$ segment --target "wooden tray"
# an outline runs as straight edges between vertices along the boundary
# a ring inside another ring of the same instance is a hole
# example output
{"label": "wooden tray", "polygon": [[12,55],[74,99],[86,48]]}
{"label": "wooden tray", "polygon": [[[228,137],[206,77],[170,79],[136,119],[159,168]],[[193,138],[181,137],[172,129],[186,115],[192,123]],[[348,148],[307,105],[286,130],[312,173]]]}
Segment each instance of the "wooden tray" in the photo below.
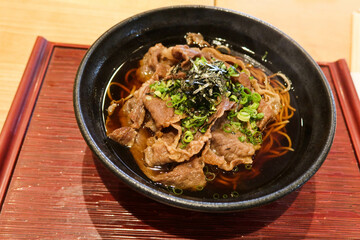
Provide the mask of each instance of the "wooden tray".
{"label": "wooden tray", "polygon": [[87,47],[49,42],[39,37],[37,41],[0,137],[1,195],[3,202],[0,218],[0,238],[23,239],[43,238],[50,239],[98,239],[141,238],[158,239],[181,238],[207,239],[220,238],[272,238],[311,239],[326,238],[339,239],[360,237],[360,176],[356,154],[359,156],[359,101],[355,94],[347,65],[343,59],[333,63],[319,63],[335,92],[337,111],[337,128],[333,146],[325,162],[318,172],[302,188],[271,204],[243,212],[227,214],[208,214],[181,210],[158,203],[133,191],[121,182],[94,157],[80,134],[74,116],[72,100],[72,91],[75,74]]}

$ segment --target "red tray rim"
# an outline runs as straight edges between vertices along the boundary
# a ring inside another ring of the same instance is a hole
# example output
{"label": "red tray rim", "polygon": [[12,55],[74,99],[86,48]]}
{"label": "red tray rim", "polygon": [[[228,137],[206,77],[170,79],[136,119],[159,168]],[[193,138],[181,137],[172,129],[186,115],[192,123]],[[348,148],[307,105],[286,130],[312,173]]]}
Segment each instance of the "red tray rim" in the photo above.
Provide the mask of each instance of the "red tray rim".
{"label": "red tray rim", "polygon": [[87,50],[90,46],[75,44],[59,43],[47,41],[44,37],[38,36],[36,40],[18,88],[10,108],[2,130],[0,136],[0,210],[3,203],[7,190],[16,162],[19,153],[32,115],[33,110],[36,104],[38,94],[39,94],[44,77],[54,49],[56,47],[80,48],[81,49]]}

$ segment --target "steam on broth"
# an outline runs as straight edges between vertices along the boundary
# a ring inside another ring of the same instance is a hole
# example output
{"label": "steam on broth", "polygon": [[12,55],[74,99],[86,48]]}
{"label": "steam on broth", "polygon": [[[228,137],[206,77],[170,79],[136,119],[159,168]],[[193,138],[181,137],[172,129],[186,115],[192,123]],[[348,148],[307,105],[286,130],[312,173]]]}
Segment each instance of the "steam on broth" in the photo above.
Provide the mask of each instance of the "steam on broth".
{"label": "steam on broth", "polygon": [[[291,83],[284,74],[279,73],[268,75],[261,69],[254,66],[239,56],[233,56],[227,46],[212,46],[204,40],[201,34],[187,33],[186,38],[188,44],[166,47],[159,43],[152,47],[136,65],[119,75],[119,79],[114,79],[109,85],[107,93],[106,128],[109,138],[121,144],[129,147],[139,168],[149,179],[169,189],[175,194],[182,194],[185,190],[188,195],[205,194],[214,198],[225,198],[238,197],[242,193],[269,180],[262,176],[262,168],[267,161],[281,156],[293,150],[291,140],[285,127],[296,110],[290,106],[290,93]],[[253,179],[257,179],[255,184]]]}

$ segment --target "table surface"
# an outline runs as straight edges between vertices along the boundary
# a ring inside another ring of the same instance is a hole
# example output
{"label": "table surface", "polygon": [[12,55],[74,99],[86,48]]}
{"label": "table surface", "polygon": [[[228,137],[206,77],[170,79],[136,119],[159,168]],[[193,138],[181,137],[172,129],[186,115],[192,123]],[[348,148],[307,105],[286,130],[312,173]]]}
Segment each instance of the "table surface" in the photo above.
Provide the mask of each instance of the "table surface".
{"label": "table surface", "polygon": [[96,1],[80,0],[75,1],[67,0],[30,0],[26,1],[18,0],[0,0],[0,130],[1,130],[16,92],[37,35],[43,36],[52,41],[90,45],[106,30],[118,22],[137,13],[151,9],[170,5],[189,4],[214,5],[244,12],[264,20],[276,26],[298,42],[318,61],[333,61],[343,58],[350,64],[351,40],[351,13],[360,8],[360,0],[335,0],[331,1],[319,0],[306,1],[292,0],[265,0],[259,1],[233,0],[179,0],[167,1],[163,0],[151,1],[132,0],[130,5],[128,0],[101,0]]}

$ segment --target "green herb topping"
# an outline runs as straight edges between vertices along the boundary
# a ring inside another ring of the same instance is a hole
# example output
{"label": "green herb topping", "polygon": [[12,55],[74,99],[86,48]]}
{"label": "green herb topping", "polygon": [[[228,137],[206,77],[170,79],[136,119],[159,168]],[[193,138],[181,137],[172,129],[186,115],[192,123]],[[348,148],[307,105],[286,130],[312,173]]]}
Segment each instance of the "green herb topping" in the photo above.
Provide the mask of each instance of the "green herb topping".
{"label": "green herb topping", "polygon": [[[157,81],[149,86],[153,95],[166,101],[166,106],[174,108],[176,114],[187,116],[181,120],[181,125],[183,129],[183,133],[180,147],[184,147],[193,140],[195,135],[198,131],[202,133],[207,132],[209,117],[217,111],[216,106],[221,102],[223,98],[228,98],[230,101],[235,102],[237,107],[229,112],[227,117],[230,121],[230,124],[224,124],[223,128],[225,132],[234,132],[234,125],[240,131],[245,134],[247,141],[256,144],[261,143],[261,133],[257,129],[255,121],[259,120],[263,118],[263,114],[257,111],[261,97],[258,93],[254,92],[238,83],[233,83],[230,77],[237,77],[241,74],[237,69],[238,65],[228,65],[221,61],[214,60],[210,62],[203,57],[191,61],[192,66],[190,70],[186,71],[186,79],[170,79]],[[182,67],[178,64],[172,71],[175,73]],[[242,137],[239,141],[246,141]]]}

